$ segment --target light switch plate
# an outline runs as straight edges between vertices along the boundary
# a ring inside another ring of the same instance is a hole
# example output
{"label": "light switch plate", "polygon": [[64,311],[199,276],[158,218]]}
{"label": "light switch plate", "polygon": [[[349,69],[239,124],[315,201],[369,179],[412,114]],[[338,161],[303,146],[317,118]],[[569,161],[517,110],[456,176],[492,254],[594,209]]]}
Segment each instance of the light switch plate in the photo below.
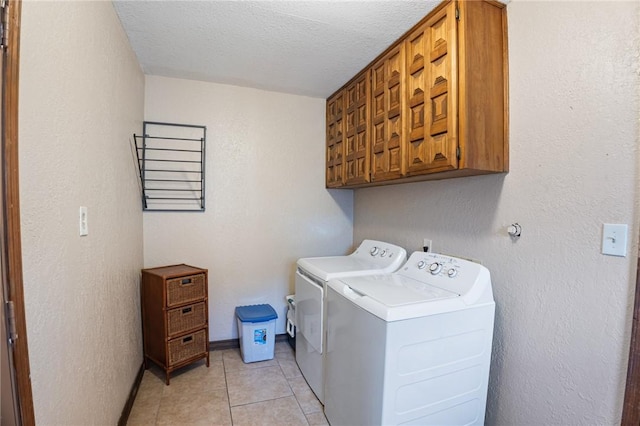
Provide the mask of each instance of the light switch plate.
{"label": "light switch plate", "polygon": [[80,236],[84,236],[88,235],[88,216],[87,207],[83,206],[82,205],[79,209],[79,232]]}
{"label": "light switch plate", "polygon": [[628,227],[627,224],[603,224],[602,251],[603,254],[608,255],[626,257],[627,239],[627,231]]}

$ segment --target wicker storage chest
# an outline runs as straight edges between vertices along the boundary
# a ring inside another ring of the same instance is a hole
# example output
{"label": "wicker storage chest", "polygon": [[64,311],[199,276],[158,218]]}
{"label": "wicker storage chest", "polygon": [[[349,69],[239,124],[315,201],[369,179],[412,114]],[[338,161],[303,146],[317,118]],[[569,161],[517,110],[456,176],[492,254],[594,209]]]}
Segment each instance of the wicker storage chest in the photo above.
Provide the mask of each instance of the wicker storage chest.
{"label": "wicker storage chest", "polygon": [[169,385],[171,372],[194,362],[204,359],[209,367],[208,334],[208,270],[181,264],[147,269],[142,269],[141,297],[145,369],[149,366],[148,362],[152,361],[165,370],[166,384]]}

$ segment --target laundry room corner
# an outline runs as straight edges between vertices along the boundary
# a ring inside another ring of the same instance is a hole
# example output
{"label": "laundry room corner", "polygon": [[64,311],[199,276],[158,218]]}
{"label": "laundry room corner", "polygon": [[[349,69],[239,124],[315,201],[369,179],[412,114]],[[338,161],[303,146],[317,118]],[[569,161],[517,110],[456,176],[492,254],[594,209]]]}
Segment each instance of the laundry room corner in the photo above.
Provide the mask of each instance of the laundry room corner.
{"label": "laundry room corner", "polygon": [[324,99],[298,96],[228,85],[152,76],[146,76],[145,120],[203,125],[207,127],[207,169],[206,210],[201,213],[145,212],[144,217],[144,245],[145,267],[185,263],[209,269],[209,307],[210,341],[228,340],[239,337],[233,309],[240,305],[269,304],[277,311],[276,334],[285,334],[287,303],[285,297],[294,291],[295,262],[301,257],[315,255],[343,255],[352,247],[353,191],[328,191],[324,186]]}

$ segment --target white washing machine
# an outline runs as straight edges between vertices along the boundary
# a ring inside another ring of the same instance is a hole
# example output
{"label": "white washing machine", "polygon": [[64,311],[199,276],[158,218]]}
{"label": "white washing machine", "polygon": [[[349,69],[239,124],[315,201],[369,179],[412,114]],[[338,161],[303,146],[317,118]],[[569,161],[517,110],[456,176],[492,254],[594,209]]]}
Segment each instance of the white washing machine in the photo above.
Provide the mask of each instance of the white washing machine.
{"label": "white washing machine", "polygon": [[373,274],[381,274],[395,272],[406,260],[406,251],[399,246],[375,240],[364,240],[356,250],[349,255],[341,256],[304,258],[298,260],[295,281],[296,319],[296,360],[303,375],[320,401],[324,403],[324,348],[326,343],[325,326],[324,302],[328,280],[335,278],[361,276]]}
{"label": "white washing machine", "polygon": [[392,274],[337,279],[329,282],[327,296],[327,327],[325,401],[325,415],[332,426],[416,424],[421,425],[482,425],[484,421],[492,343],[495,307],[489,271],[479,264],[449,256],[432,253],[415,252],[398,272]]}

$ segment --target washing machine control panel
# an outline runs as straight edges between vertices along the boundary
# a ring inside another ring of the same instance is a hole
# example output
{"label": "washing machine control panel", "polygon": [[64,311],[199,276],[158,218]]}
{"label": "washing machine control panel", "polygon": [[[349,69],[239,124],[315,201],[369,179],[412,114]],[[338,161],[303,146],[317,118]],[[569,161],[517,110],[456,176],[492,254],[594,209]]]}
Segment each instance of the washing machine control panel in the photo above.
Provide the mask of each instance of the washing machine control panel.
{"label": "washing machine control panel", "polygon": [[410,260],[402,268],[405,272],[414,269],[421,272],[423,276],[425,272],[433,276],[440,276],[452,279],[458,277],[461,269],[464,269],[464,264],[469,262],[466,260],[440,254],[432,253],[425,253],[415,252],[410,258]]}
{"label": "washing machine control panel", "polygon": [[[461,265],[458,259],[453,257],[429,253],[424,253],[424,258],[419,258],[414,266],[418,270],[424,270],[433,276],[437,276],[441,275],[450,278],[457,278]],[[408,270],[413,266],[408,263],[403,269]]]}
{"label": "washing machine control panel", "polygon": [[436,261],[436,262],[431,263],[429,267],[429,270],[432,275],[436,275],[440,273],[441,272],[443,267],[442,263],[440,263]]}
{"label": "washing machine control panel", "polygon": [[453,291],[459,294],[464,294],[472,287],[481,274],[489,272],[483,266],[478,263],[463,259],[441,254],[434,253],[414,252],[399,272],[404,275],[427,284]]}

